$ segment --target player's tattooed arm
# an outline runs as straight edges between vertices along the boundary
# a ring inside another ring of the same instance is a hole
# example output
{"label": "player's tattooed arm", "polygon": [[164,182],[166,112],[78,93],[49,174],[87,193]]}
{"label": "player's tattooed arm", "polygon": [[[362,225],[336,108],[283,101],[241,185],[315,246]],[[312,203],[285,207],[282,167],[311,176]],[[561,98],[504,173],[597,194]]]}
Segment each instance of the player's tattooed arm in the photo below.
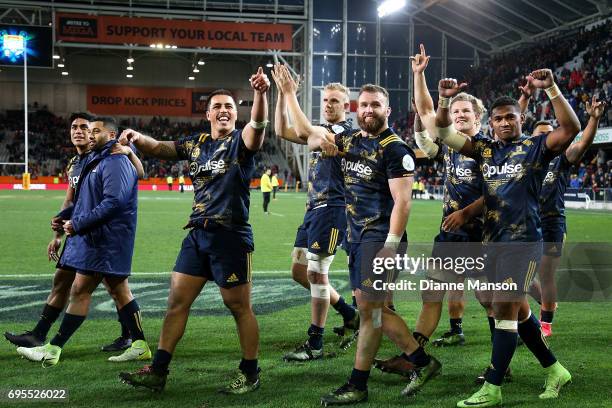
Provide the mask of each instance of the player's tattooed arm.
{"label": "player's tattooed arm", "polygon": [[245,127],[242,133],[242,138],[245,145],[250,151],[258,151],[263,144],[268,115],[267,92],[270,86],[270,82],[262,67],[259,67],[257,73],[253,74],[250,79],[250,85],[254,92],[253,101],[253,105],[251,111],[251,123]]}
{"label": "player's tattooed arm", "polygon": [[166,160],[177,160],[179,159],[174,142],[170,141],[158,141],[151,137],[142,134],[132,129],[125,129],[118,138],[119,143],[123,145],[129,145],[130,142],[134,144],[137,148],[140,151],[147,155]]}
{"label": "player's tattooed arm", "polygon": [[579,163],[585,153],[592,144],[597,132],[597,127],[598,129],[600,119],[606,110],[606,101],[597,101],[597,96],[593,95],[591,103],[586,102],[586,110],[590,117],[586,127],[583,132],[581,140],[570,145],[566,150],[565,154],[569,162],[573,164]]}
{"label": "player's tattooed arm", "polygon": [[281,64],[276,63],[272,75],[278,91],[278,96],[275,111],[275,133],[277,136],[294,143],[301,144],[307,144],[307,139],[298,137],[294,129],[289,124],[289,119],[284,95],[282,91],[282,84],[280,78],[275,74],[280,68],[276,68]]}
{"label": "player's tattooed arm", "polygon": [[459,229],[468,222],[475,217],[482,215],[484,211],[484,197],[480,197],[480,198],[474,201],[474,202],[462,209],[455,211],[445,218],[442,224],[442,229],[447,232],[453,232]]}
{"label": "player's tattooed arm", "polygon": [[539,69],[530,74],[532,84],[536,88],[544,89],[550,98],[556,117],[559,126],[548,135],[546,141],[546,147],[553,152],[559,153],[565,150],[580,131],[580,123],[574,111],[555,83],[553,74],[550,69]]}

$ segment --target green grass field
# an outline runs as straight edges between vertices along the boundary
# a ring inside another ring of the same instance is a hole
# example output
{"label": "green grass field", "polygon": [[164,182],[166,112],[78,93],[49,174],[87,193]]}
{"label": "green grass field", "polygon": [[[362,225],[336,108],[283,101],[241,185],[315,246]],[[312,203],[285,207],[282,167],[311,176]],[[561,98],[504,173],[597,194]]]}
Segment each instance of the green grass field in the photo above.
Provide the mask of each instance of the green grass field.
{"label": "green grass field", "polygon": [[[119,329],[113,305],[103,289],[94,294],[91,316],[66,346],[59,365],[44,370],[39,364],[20,359],[7,341],[0,341],[0,390],[34,388],[69,388],[70,405],[93,407],[239,407],[304,407],[318,405],[320,396],[343,383],[351,371],[355,348],[331,358],[308,364],[287,364],[281,360],[282,354],[304,340],[310,317],[309,294],[291,280],[289,269],[295,231],[303,216],[305,194],[281,193],[278,200],[271,203],[271,216],[262,215],[260,192],[252,194],[251,221],[254,228],[256,248],[253,258],[254,276],[253,297],[261,331],[262,388],[256,393],[240,397],[226,397],[215,393],[232,375],[240,356],[233,320],[225,310],[214,284],[207,287],[196,303],[186,333],[175,354],[166,391],[160,395],[132,389],[118,381],[117,372],[140,367],[138,363],[114,364],[106,361],[107,355],[98,351],[100,346],[116,337]],[[612,393],[610,385],[612,330],[608,303],[562,303],[556,316],[552,346],[557,356],[573,375],[573,384],[563,391],[560,400],[541,403],[537,398],[544,378],[542,369],[524,346],[518,349],[513,360],[514,381],[504,387],[504,406],[565,407],[595,407],[612,406]],[[63,199],[61,192],[0,191],[0,211],[3,217],[0,239],[0,330],[19,331],[32,328],[49,291],[54,267],[46,258],[46,247],[52,235],[47,225]],[[170,272],[185,232],[182,228],[190,212],[192,193],[140,192],[138,228],[131,285],[143,311],[145,333],[152,347],[156,344],[165,307]],[[443,363],[443,373],[415,397],[408,400],[398,395],[405,385],[404,379],[373,370],[369,386],[371,406],[454,407],[456,402],[476,390],[472,380],[488,363],[490,355],[489,329],[481,307],[469,297],[463,325],[468,343],[463,347],[430,351]],[[611,242],[612,213],[569,210],[568,215],[569,241]],[[438,231],[441,209],[440,202],[416,201],[408,228],[411,242],[430,242]],[[345,254],[340,251],[332,267],[332,283],[350,298]],[[412,328],[421,303],[404,301],[397,304],[400,313]],[[339,341],[330,330],[342,320],[331,311],[325,338],[327,352],[335,352]],[[384,339],[379,355],[385,357],[395,353],[394,345]],[[444,314],[437,335],[449,326]]]}

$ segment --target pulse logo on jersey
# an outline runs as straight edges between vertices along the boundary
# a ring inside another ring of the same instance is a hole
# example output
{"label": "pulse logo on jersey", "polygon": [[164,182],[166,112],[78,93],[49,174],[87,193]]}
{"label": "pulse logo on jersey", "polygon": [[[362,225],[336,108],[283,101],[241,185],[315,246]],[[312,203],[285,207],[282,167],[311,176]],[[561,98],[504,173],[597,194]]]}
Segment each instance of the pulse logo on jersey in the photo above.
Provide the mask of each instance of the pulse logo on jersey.
{"label": "pulse logo on jersey", "polygon": [[78,184],[79,180],[79,176],[73,176],[68,178],[69,186],[75,189]]}
{"label": "pulse logo on jersey", "polygon": [[197,163],[193,162],[190,164],[189,173],[191,177],[197,176],[203,173],[211,171],[211,175],[222,173],[226,172],[225,171],[225,161],[222,159],[218,160],[209,160],[204,164],[198,165]]}
{"label": "pulse logo on jersey", "polygon": [[489,178],[495,176],[505,176],[514,177],[518,175],[522,172],[523,168],[522,164],[512,164],[506,163],[502,166],[498,166],[490,165],[485,163],[482,167],[482,172],[484,177]]}
{"label": "pulse logo on jersey", "polygon": [[463,178],[463,177],[467,178],[471,178],[473,174],[471,169],[467,168],[456,167],[455,169],[455,173],[457,177]]}
{"label": "pulse logo on jersey", "polygon": [[555,178],[555,176],[554,172],[550,171],[548,171],[544,179],[544,183],[548,184],[554,182]]}
{"label": "pulse logo on jersey", "polygon": [[360,162],[355,162],[347,160],[344,157],[341,161],[342,170],[345,172],[352,171],[356,173],[361,177],[367,177],[371,176],[373,172],[371,168],[365,164]]}

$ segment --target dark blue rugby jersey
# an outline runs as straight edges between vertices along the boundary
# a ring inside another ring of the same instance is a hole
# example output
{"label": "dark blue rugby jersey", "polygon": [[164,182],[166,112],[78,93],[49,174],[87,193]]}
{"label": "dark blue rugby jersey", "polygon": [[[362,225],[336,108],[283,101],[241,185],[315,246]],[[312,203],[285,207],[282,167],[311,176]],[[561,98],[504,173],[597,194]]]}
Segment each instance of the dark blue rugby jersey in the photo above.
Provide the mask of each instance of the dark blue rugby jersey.
{"label": "dark blue rugby jersey", "polygon": [[[345,201],[344,196],[345,192],[341,166],[341,159],[339,156],[333,157],[322,157],[321,151],[311,151],[310,154],[307,202],[307,210],[309,210],[323,205],[334,206],[345,206]],[[351,126],[345,121],[332,125],[321,125],[331,133],[338,134],[351,130]]]}
{"label": "dark blue rugby jersey", "polygon": [[352,243],[365,242],[383,242],[389,233],[391,212],[393,208],[394,202],[389,188],[388,179],[413,176],[416,158],[413,151],[395,134],[388,128],[376,137],[363,136],[360,130],[352,130],[336,136],[336,142],[342,155],[341,162],[345,185],[345,198],[347,211],[348,233],[347,241]]}
{"label": "dark blue rugby jersey", "polygon": [[89,161],[93,156],[92,151],[88,151],[80,155],[76,155],[69,160],[66,170],[67,174],[68,182],[70,187],[76,190],[83,169]]}
{"label": "dark blue rugby jersey", "polygon": [[564,195],[566,191],[570,172],[572,165],[568,160],[564,153],[554,158],[549,164],[548,170],[544,179],[540,196],[540,214],[543,221],[553,221],[557,219],[562,222],[565,218],[565,210]]}
{"label": "dark blue rugby jersey", "polygon": [[[444,183],[443,220],[452,213],[466,207],[481,197],[483,193],[483,178],[478,164],[474,159],[464,156],[443,144],[440,149],[439,154],[445,166]],[[482,236],[483,218],[481,215],[472,219],[461,228],[453,233],[480,240]],[[486,136],[478,134],[482,137]]]}
{"label": "dark blue rugby jersey", "polygon": [[189,161],[189,174],[194,187],[194,201],[190,218],[190,225],[195,226],[210,222],[243,234],[251,240],[252,232],[251,227],[248,223],[250,196],[249,185],[255,169],[254,152],[246,148],[242,139],[242,130],[235,130],[226,137],[215,140],[208,134],[204,133],[183,138],[175,142],[178,158]]}
{"label": "dark blue rugby jersey", "polygon": [[517,139],[506,144],[502,142],[482,137],[474,137],[475,158],[479,163],[485,186],[484,190],[485,202],[485,218],[483,236],[483,242],[533,242],[540,241],[542,237],[539,210],[539,197],[544,177],[550,161],[554,158],[554,153],[546,148],[546,142],[547,136],[529,137],[523,135]]}

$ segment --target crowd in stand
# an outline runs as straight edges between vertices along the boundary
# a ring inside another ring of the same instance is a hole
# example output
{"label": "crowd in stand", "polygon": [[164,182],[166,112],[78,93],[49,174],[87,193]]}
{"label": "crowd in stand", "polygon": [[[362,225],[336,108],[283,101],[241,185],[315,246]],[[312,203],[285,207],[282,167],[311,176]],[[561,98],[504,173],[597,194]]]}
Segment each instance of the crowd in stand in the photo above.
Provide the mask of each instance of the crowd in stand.
{"label": "crowd in stand", "polygon": [[[28,119],[29,132],[29,154],[30,172],[32,177],[61,174],[68,161],[75,153],[68,134],[69,124],[67,118],[57,117],[45,109],[40,109],[36,106],[32,106]],[[175,140],[201,132],[210,132],[210,122],[203,120],[197,123],[183,122],[174,122],[167,118],[153,117],[149,122],[139,118],[124,119],[120,123],[120,129],[127,128],[134,128],[159,140]],[[4,144],[8,155],[5,161],[13,163],[24,161],[23,112],[10,112],[5,115],[0,115],[0,144]],[[143,156],[142,161],[145,171],[145,177],[160,177],[188,175],[188,168],[186,162],[170,162]],[[23,170],[23,166],[0,166],[0,175],[19,175]],[[269,155],[275,154],[277,148],[274,142],[267,137],[261,150]],[[268,163],[264,161],[260,152],[255,157],[259,167],[255,174],[262,174],[265,167],[271,167],[274,163]],[[236,128],[243,128],[247,123],[243,121],[236,121]]]}
{"label": "crowd in stand", "polygon": [[[468,72],[464,79],[470,86],[469,91],[482,99],[486,106],[490,105],[495,97],[502,95],[520,96],[519,86],[525,82],[525,74],[542,67],[549,67],[556,71],[556,80],[584,126],[589,119],[584,106],[594,93],[602,100],[610,101],[612,94],[612,43],[610,34],[612,21],[594,27],[567,32],[529,47],[499,55]],[[44,108],[33,107],[29,119],[30,145],[30,172],[34,175],[58,175],[73,152],[67,133],[69,125],[65,119],[54,116]],[[199,123],[174,122],[167,118],[155,117],[148,121],[136,118],[121,121],[121,126],[135,128],[160,140],[174,140],[200,132],[210,132],[210,123],[202,119]],[[591,152],[573,172],[570,182],[571,187],[597,189],[612,188],[612,161],[601,148],[597,154]],[[23,134],[23,114],[18,111],[0,116],[0,144],[5,144],[9,162],[22,162],[24,149]],[[146,177],[159,177],[187,175],[188,171],[186,164],[147,158],[143,158]],[[432,192],[442,184],[443,167],[441,163],[429,161],[417,167],[416,178],[420,188]],[[533,123],[541,119],[554,120],[554,114],[545,94],[541,92],[533,96],[526,115],[525,131],[530,133]],[[393,127],[412,148],[417,148],[413,136],[414,113],[411,112],[394,122]],[[272,157],[279,147],[268,136],[261,151]],[[275,166],[263,160],[263,154],[258,152],[256,175],[262,174],[265,168]],[[20,174],[23,168],[19,166],[0,166],[1,175]],[[612,108],[599,122],[602,127],[612,126]],[[243,128],[247,123],[238,121],[237,128]],[[285,179],[293,176],[283,171]]]}
{"label": "crowd in stand", "polygon": [[[612,96],[612,42],[611,38],[612,22],[608,21],[587,30],[583,29],[565,33],[532,46],[500,55],[469,71],[463,80],[469,84],[469,92],[482,99],[486,107],[497,97],[503,95],[513,96],[518,99],[520,95],[519,85],[524,85],[526,74],[542,67],[549,67],[556,72],[556,81],[578,116],[584,128],[589,119],[585,107],[593,95],[597,95],[600,100],[610,101]],[[612,187],[612,160],[606,160],[605,151],[601,150],[596,154],[587,155],[581,164],[572,171],[571,186],[577,188],[591,188],[595,190]],[[530,132],[534,122],[541,120],[554,120],[554,113],[544,91],[533,96],[526,115],[525,131]],[[428,160],[428,164],[416,167],[416,180],[425,186],[425,190],[433,192],[436,186],[442,186],[443,165]],[[410,112],[393,123],[394,128],[412,148],[418,148],[414,140],[414,112]],[[600,119],[600,127],[612,127],[612,108]]]}

